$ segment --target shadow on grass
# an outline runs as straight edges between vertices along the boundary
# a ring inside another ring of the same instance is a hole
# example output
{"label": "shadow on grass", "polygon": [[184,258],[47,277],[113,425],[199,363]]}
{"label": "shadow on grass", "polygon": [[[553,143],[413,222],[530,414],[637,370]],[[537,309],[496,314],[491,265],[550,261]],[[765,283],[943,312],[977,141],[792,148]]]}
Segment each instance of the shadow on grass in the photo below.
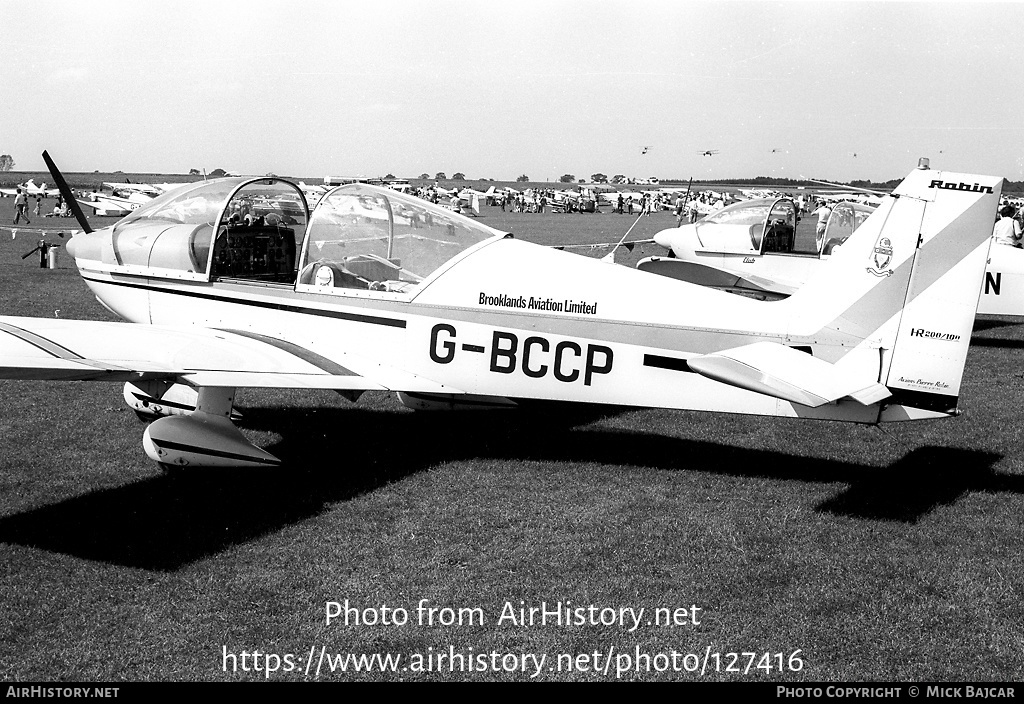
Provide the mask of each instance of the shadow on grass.
{"label": "shadow on grass", "polygon": [[143,569],[170,570],[318,514],[330,504],[352,498],[445,462],[475,459],[594,463],[671,470],[694,470],[724,475],[850,484],[841,494],[817,507],[818,511],[867,519],[915,521],[935,506],[952,502],[968,489],[1024,493],[1024,478],[994,474],[992,466],[1000,457],[991,453],[943,448],[917,448],[887,469],[676,438],[600,428],[573,429],[615,411],[570,407],[532,413],[383,413],[358,409],[314,409],[297,422],[294,408],[248,408],[243,427],[280,432],[283,440],[266,448],[284,461],[284,468],[273,470],[205,470],[162,476],[111,489],[102,490],[0,520],[0,542],[23,545]]}
{"label": "shadow on grass", "polygon": [[847,489],[835,497],[818,505],[818,511],[858,518],[910,522],[914,522],[937,506],[953,504],[965,491],[1007,491],[1024,494],[1024,477],[999,474],[993,471],[993,465],[1002,457],[994,453],[956,448],[924,447],[913,450],[888,468],[868,470],[861,479],[852,481]]}
{"label": "shadow on grass", "polygon": [[1024,340],[992,338],[972,336],[970,343],[971,347],[993,348],[1016,349],[1024,348]]}
{"label": "shadow on grass", "polygon": [[975,333],[998,328],[1016,326],[1024,322],[1024,318],[1015,316],[980,316],[975,319],[973,326],[973,331]]}

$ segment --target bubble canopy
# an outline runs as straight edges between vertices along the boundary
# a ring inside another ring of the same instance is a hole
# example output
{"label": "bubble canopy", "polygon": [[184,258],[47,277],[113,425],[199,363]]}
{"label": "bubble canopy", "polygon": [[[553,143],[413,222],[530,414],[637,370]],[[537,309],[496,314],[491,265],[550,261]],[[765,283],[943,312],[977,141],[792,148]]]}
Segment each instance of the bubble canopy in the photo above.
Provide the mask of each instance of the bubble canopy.
{"label": "bubble canopy", "polygon": [[285,285],[310,292],[336,294],[361,290],[406,295],[457,255],[484,241],[507,234],[422,199],[382,187],[360,184],[341,185],[321,198],[311,216],[301,188],[289,181],[275,177],[231,177],[184,185],[153,200],[114,224],[108,247],[97,246],[87,256],[117,270],[149,276],[206,281],[257,282],[268,285]]}
{"label": "bubble canopy", "polygon": [[104,262],[129,271],[139,270],[156,275],[201,280],[228,278],[290,284],[295,280],[296,250],[308,220],[308,207],[300,188],[288,181],[274,177],[258,178],[234,177],[188,184],[165,193],[120,220],[112,229],[110,254],[113,260]]}
{"label": "bubble canopy", "polygon": [[408,294],[415,290],[416,286],[460,253],[486,240],[507,234],[413,196],[385,188],[362,184],[350,184],[335,188],[320,200],[311,216],[300,258],[298,284],[300,290],[316,289],[321,292],[337,292],[354,289]]}

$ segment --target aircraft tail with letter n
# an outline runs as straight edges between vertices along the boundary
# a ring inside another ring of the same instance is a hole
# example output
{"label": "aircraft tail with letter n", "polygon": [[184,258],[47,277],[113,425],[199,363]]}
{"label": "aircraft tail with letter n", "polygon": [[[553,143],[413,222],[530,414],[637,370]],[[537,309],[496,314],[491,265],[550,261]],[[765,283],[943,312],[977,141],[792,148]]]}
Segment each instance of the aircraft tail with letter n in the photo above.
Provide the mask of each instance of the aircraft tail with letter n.
{"label": "aircraft tail with letter n", "polygon": [[994,217],[1000,198],[1002,178],[945,172],[919,168],[905,179],[817,275],[791,297],[774,305],[787,307],[796,327],[791,333],[830,339],[832,345],[855,347],[849,354],[833,351],[835,371],[848,370],[863,378],[864,367],[877,369],[878,385],[860,390],[863,402],[885,399],[877,421],[906,420],[955,414],[967,353],[989,253]]}

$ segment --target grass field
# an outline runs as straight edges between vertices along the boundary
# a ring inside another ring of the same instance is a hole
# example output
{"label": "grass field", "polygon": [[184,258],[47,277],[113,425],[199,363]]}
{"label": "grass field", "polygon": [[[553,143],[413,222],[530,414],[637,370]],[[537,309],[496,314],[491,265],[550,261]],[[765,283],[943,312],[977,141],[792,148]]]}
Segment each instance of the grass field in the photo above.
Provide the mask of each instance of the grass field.
{"label": "grass field", "polygon": [[[403,654],[398,673],[320,671],[319,680],[529,680],[533,667],[515,671],[416,671],[415,656],[455,653],[548,656],[537,680],[610,680],[638,651],[651,656],[650,672],[627,669],[620,679],[703,681],[1015,681],[1024,677],[1024,470],[1021,449],[1024,325],[989,317],[975,325],[957,419],[880,428],[670,411],[559,407],[532,413],[416,414],[389,395],[368,393],[353,405],[334,393],[240,391],[243,433],[285,461],[282,470],[162,475],[142,452],[143,425],[122,402],[120,384],[0,382],[0,678],[18,681],[263,680],[265,672],[242,671],[242,651],[293,655],[294,672],[276,671],[273,680],[315,679],[304,671],[311,652],[315,669],[321,653]],[[64,252],[59,270],[41,270],[36,258],[20,259],[38,236],[0,230],[0,312],[16,315],[111,318],[88,294]],[[617,240],[634,220],[618,215],[515,215],[488,208],[482,222],[546,244]],[[499,619],[506,607],[539,607],[542,603],[646,610],[639,625],[525,625]],[[406,625],[325,622],[326,603],[347,601],[365,618],[385,607],[409,610]],[[463,624],[420,623],[417,606],[423,598],[436,608],[463,609]],[[675,222],[667,213],[637,223],[630,239],[642,239]],[[672,627],[653,622],[658,607],[690,614]],[[682,671],[653,671],[675,650]],[[13,199],[2,199],[0,225],[11,223]],[[687,652],[708,663],[703,672],[688,672]]]}

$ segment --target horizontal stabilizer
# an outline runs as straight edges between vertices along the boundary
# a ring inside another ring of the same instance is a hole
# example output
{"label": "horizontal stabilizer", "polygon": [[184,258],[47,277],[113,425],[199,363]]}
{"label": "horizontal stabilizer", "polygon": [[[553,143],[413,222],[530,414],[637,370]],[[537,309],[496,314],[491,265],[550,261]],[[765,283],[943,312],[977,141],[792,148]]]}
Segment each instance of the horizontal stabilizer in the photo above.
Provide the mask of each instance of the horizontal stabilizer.
{"label": "horizontal stabilizer", "polygon": [[890,396],[888,389],[875,381],[855,376],[832,364],[795,349],[773,342],[760,342],[728,350],[688,359],[686,364],[697,373],[723,383],[810,407],[817,407],[849,396],[864,405],[870,405]]}

